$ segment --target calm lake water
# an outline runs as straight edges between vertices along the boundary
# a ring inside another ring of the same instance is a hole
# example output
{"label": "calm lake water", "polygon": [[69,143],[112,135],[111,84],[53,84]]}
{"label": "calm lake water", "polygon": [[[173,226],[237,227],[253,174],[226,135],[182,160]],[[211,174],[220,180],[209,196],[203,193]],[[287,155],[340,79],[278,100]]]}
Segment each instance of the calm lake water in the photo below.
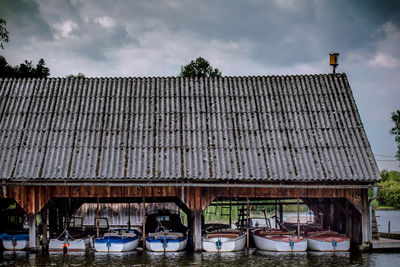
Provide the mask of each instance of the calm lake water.
{"label": "calm lake water", "polygon": [[[277,253],[260,251],[255,249],[251,249],[246,253],[245,251],[236,253],[193,253],[189,252],[171,253],[164,254],[138,251],[127,253],[120,253],[112,254],[88,252],[84,253],[73,252],[65,255],[61,253],[39,254],[32,254],[28,252],[0,252],[0,266],[69,266],[105,266],[109,267],[118,266],[211,266],[280,266],[314,266],[318,267],[327,266],[382,266],[386,267],[393,266],[400,266],[400,253],[321,253],[317,252],[295,253]],[[391,220],[391,231],[400,231],[400,210],[391,211],[376,211],[377,219],[380,226],[379,231],[387,231],[387,222]],[[286,216],[294,215],[290,213]]]}
{"label": "calm lake water", "polygon": [[390,220],[391,228],[391,232],[395,231],[400,232],[400,210],[378,210],[376,212],[378,227],[378,231],[387,232],[388,230],[388,223]]}
{"label": "calm lake water", "polygon": [[245,252],[233,253],[189,253],[185,252],[179,253],[167,253],[169,254],[135,251],[137,252],[118,254],[103,254],[91,252],[83,253],[72,253],[65,255],[58,253],[46,255],[23,253],[15,253],[3,252],[0,261],[0,266],[105,266],[109,267],[116,266],[318,266],[316,267],[328,266],[398,266],[400,259],[400,253],[373,253],[369,254],[365,253],[315,253],[311,252],[294,254],[288,253],[277,253],[265,252],[252,249],[246,254]]}

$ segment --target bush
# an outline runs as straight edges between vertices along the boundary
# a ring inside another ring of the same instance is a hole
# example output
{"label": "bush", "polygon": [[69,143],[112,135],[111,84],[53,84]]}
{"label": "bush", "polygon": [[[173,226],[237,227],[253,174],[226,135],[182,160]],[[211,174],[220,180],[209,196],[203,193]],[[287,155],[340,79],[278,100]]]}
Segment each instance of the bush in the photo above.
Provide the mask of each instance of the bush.
{"label": "bush", "polygon": [[382,188],[378,190],[377,199],[381,205],[390,206],[391,206],[397,209],[400,209],[400,182],[395,181],[397,180],[390,180],[392,179],[379,183],[379,185],[383,187]]}

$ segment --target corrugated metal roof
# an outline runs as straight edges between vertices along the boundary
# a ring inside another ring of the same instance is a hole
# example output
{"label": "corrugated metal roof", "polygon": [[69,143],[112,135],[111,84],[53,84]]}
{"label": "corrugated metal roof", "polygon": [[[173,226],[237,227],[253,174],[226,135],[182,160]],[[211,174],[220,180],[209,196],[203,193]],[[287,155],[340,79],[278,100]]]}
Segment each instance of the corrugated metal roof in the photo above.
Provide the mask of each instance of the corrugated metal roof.
{"label": "corrugated metal roof", "polygon": [[220,180],[288,181],[311,182],[322,181],[365,182],[379,179],[379,172],[363,127],[345,74],[323,75],[205,78],[104,78],[70,79],[60,78],[38,79],[0,79],[0,178],[5,179],[78,179],[183,180],[209,181]]}

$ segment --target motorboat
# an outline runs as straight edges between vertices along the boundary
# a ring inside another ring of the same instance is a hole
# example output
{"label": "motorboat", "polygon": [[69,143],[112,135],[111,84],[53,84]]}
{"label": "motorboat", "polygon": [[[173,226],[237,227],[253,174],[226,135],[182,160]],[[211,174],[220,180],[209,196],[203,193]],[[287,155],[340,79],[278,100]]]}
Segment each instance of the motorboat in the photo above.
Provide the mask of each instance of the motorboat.
{"label": "motorboat", "polygon": [[203,251],[204,250],[208,252],[230,252],[243,250],[246,243],[246,234],[240,230],[228,229],[220,229],[222,230],[217,230],[209,232],[203,235],[202,240]]}
{"label": "motorboat", "polygon": [[77,238],[76,235],[74,239],[71,235],[66,228],[61,235],[56,238],[50,239],[49,244],[49,251],[61,251],[65,253],[69,251],[85,251],[89,249],[90,240],[90,236],[84,236]]}
{"label": "motorboat", "polygon": [[350,237],[346,235],[333,231],[329,230],[318,230],[320,231],[307,232],[306,236],[308,247],[309,249],[314,251],[329,252],[344,252],[349,251],[350,247]]}
{"label": "motorboat", "polygon": [[4,249],[12,251],[16,251],[25,250],[29,248],[29,235],[27,234],[9,234],[3,233],[0,237],[1,238]]}
{"label": "motorboat", "polygon": [[187,236],[181,233],[177,232],[169,232],[165,232],[149,233],[146,238],[146,247],[149,251],[160,252],[175,252],[180,251],[186,248],[187,242]]}
{"label": "motorboat", "polygon": [[134,230],[125,231],[121,229],[120,231],[105,233],[104,236],[100,237],[94,239],[94,247],[95,251],[100,252],[122,252],[131,251],[135,250],[138,246],[140,239],[140,233]]}
{"label": "motorboat", "polygon": [[295,235],[290,232],[278,229],[268,229],[263,228],[255,230],[251,232],[256,247],[261,250],[283,252],[303,252],[307,250],[307,240],[303,237]]}
{"label": "motorboat", "polygon": [[146,232],[148,229],[149,232],[146,236],[146,247],[149,251],[162,252],[173,252],[180,251],[185,249],[187,244],[187,227],[182,224],[181,217],[179,213],[168,210],[160,210],[156,212],[148,215],[146,219]]}

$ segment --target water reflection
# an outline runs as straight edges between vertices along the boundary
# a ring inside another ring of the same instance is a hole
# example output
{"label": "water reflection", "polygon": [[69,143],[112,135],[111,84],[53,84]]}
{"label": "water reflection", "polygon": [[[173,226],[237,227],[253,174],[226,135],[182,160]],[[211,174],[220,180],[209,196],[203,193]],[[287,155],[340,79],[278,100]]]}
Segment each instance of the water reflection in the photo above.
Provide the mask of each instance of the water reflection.
{"label": "water reflection", "polygon": [[0,266],[104,266],[108,267],[115,266],[211,266],[267,266],[314,266],[318,267],[327,266],[396,266],[400,261],[400,253],[374,253],[370,254],[335,252],[330,253],[316,252],[290,253],[281,253],[269,252],[252,249],[248,251],[225,253],[192,253],[188,252],[168,253],[163,253],[135,251],[126,253],[119,253],[71,252],[67,254],[59,253],[37,254],[31,254],[27,252],[14,252],[6,251],[0,254]]}

